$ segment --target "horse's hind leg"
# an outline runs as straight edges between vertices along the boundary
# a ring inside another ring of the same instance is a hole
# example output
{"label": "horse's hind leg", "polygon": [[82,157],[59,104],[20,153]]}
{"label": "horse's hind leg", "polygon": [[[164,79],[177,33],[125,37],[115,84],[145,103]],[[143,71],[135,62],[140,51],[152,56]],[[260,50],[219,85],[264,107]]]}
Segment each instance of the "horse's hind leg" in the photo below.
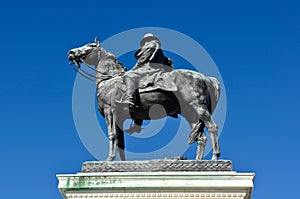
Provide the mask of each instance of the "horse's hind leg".
{"label": "horse's hind leg", "polygon": [[199,130],[199,134],[197,138],[197,143],[198,143],[196,156],[196,160],[202,160],[204,153],[205,148],[207,140],[206,136],[204,132],[204,127],[205,127],[203,123],[202,122]]}
{"label": "horse's hind leg", "polygon": [[212,160],[217,160],[219,158],[220,154],[220,150],[218,142],[218,127],[217,125],[212,118],[211,116],[210,119],[210,120],[206,122],[206,124],[205,125],[210,135],[212,146],[213,153]]}
{"label": "horse's hind leg", "polygon": [[208,110],[202,109],[201,108],[201,112],[200,117],[202,122],[203,121],[205,126],[207,129],[210,135],[211,140],[212,144],[212,148],[213,152],[212,160],[216,160],[218,159],[220,155],[220,151],[218,141],[218,127],[216,123],[214,121],[211,115]]}
{"label": "horse's hind leg", "polygon": [[199,143],[198,144],[196,155],[196,160],[202,160],[204,153],[205,148],[207,139],[205,134],[204,131],[204,126],[203,122],[198,121],[196,122],[190,122],[191,129],[192,129],[189,136],[189,142],[187,143],[191,144],[195,142]]}

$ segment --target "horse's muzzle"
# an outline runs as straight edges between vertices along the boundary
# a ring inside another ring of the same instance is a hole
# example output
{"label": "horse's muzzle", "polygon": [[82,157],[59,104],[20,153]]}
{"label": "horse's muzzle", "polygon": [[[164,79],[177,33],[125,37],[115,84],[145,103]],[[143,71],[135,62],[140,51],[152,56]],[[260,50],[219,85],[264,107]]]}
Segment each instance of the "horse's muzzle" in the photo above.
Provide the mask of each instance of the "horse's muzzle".
{"label": "horse's muzzle", "polygon": [[68,57],[69,61],[72,61],[76,59],[75,52],[71,50],[71,51],[68,52]]}

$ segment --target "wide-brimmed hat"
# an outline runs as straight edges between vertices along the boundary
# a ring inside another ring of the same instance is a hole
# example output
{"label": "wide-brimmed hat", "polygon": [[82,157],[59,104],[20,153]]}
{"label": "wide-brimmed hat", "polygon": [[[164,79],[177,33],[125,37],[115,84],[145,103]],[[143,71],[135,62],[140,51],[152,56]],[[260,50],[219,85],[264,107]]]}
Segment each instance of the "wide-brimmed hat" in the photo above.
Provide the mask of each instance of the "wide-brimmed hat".
{"label": "wide-brimmed hat", "polygon": [[150,41],[155,40],[159,42],[161,41],[157,38],[157,37],[150,33],[146,33],[148,34],[145,34],[143,38],[140,42],[140,45],[141,47],[144,46],[145,43]]}

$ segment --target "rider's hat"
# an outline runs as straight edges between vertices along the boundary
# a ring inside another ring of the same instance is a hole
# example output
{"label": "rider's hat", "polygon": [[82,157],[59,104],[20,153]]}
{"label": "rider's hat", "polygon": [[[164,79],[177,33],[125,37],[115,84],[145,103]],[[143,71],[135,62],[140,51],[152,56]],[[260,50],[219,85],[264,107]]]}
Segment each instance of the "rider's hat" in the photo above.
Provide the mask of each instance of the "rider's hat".
{"label": "rider's hat", "polygon": [[145,34],[143,38],[140,42],[140,45],[141,47],[144,46],[145,43],[150,41],[155,40],[159,42],[160,44],[160,41],[157,37],[150,33],[146,33],[148,34]]}

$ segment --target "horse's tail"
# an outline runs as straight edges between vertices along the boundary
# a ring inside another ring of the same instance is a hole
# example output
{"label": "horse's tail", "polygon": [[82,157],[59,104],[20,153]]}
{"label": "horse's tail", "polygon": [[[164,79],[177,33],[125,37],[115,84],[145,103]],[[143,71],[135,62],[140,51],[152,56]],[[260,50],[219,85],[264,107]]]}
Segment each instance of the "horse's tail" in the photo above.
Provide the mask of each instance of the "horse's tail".
{"label": "horse's tail", "polygon": [[209,83],[208,81],[207,86],[209,91],[211,102],[211,111],[212,113],[215,109],[219,100],[220,96],[220,91],[221,91],[220,87],[220,83],[216,78],[212,77],[208,77]]}

